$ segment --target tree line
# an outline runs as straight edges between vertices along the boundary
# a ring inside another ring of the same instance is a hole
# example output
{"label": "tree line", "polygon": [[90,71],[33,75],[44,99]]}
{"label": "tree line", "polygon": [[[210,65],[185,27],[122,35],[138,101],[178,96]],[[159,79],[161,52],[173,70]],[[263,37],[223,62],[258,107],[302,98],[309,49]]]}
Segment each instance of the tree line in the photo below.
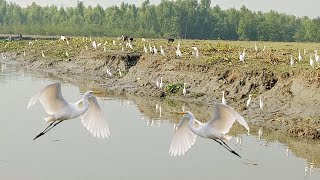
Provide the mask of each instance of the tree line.
{"label": "tree line", "polygon": [[265,13],[259,11],[255,12],[248,9],[244,6],[239,9],[230,9],[224,10],[217,6],[211,7],[211,0],[179,0],[173,1],[167,0],[163,0],[157,5],[150,4],[149,0],[146,0],[139,6],[132,4],[123,3],[119,6],[111,6],[104,9],[99,5],[94,7],[90,6],[85,6],[80,0],[75,7],[58,7],[53,5],[42,7],[34,3],[24,8],[14,3],[9,3],[4,0],[0,0],[0,33],[50,35],[91,36],[114,36],[129,35],[135,37],[146,37],[153,38],[166,37],[197,39],[249,40],[274,41],[303,41],[320,42],[320,18],[297,17],[273,11]]}

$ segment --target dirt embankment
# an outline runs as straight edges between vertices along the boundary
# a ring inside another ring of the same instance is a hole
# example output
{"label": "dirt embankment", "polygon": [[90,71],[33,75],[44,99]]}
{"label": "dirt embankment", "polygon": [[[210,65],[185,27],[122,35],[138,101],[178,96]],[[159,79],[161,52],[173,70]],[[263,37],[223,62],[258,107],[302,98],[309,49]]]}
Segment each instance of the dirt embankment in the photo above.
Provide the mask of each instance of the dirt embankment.
{"label": "dirt embankment", "polygon": [[[142,55],[139,53],[109,53],[105,53],[82,51],[76,57],[61,59],[51,59],[35,57],[25,57],[21,54],[11,53],[10,57],[26,68],[37,69],[48,72],[53,72],[67,75],[76,80],[81,80],[86,79],[95,82],[108,89],[117,90],[140,96],[149,97],[165,97],[167,99],[179,100],[188,103],[198,103],[211,105],[215,102],[221,102],[221,92],[225,90],[226,94],[227,103],[239,111],[252,123],[276,129],[280,129],[288,132],[294,136],[316,139],[320,139],[320,111],[319,74],[313,71],[307,72],[308,71],[290,70],[281,73],[268,69],[250,67],[245,64],[230,65],[224,62],[209,65],[198,63],[196,59],[189,61],[178,59],[171,59],[150,55]],[[160,90],[156,88],[156,81],[159,76],[163,77],[164,84],[168,87],[173,87]],[[173,85],[185,83],[187,83],[187,95],[182,97],[182,88],[175,89]],[[249,108],[246,107],[246,102],[249,94],[252,94],[252,100]],[[262,111],[259,107],[259,101],[260,95],[265,103]],[[107,74],[107,68],[114,74],[111,78]],[[118,69],[122,71],[122,77],[118,76]],[[176,93],[169,93],[175,90],[179,91]]]}

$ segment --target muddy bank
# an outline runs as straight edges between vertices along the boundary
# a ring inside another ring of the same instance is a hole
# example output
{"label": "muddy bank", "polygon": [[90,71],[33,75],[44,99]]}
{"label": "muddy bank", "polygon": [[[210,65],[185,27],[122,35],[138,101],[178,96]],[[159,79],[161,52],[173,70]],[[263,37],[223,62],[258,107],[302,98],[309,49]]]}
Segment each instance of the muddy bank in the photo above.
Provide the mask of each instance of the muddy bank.
{"label": "muddy bank", "polygon": [[[214,102],[221,102],[221,91],[225,91],[227,103],[237,110],[251,123],[268,127],[274,130],[284,131],[294,136],[315,139],[320,139],[320,122],[319,118],[320,112],[318,107],[320,107],[319,78],[318,70],[312,71],[297,68],[279,71],[261,66],[253,66],[250,64],[231,63],[222,59],[222,60],[213,64],[206,64],[200,63],[195,59],[191,58],[187,61],[183,59],[179,59],[150,55],[143,55],[140,53],[127,53],[112,51],[105,53],[98,51],[87,51],[83,50],[73,57],[55,59],[39,57],[40,55],[30,54],[24,57],[22,53],[6,52],[7,56],[25,68],[47,72],[53,72],[59,76],[67,76],[72,81],[90,81],[104,88],[122,92],[151,99],[178,100],[187,103],[191,103],[200,104],[207,107],[208,115],[212,110],[212,106]],[[166,87],[163,91],[156,88],[156,79],[161,76]],[[187,84],[187,95],[182,97],[182,90],[181,86],[185,81]],[[246,107],[246,102],[249,94],[252,94],[252,102],[249,108]],[[264,109],[260,111],[259,104],[259,99],[260,95],[264,101]],[[111,78],[107,75],[107,68],[114,74]],[[204,113],[195,113],[200,115],[199,119],[207,119],[208,116],[200,116]],[[118,69],[120,69],[122,76],[119,78]]]}

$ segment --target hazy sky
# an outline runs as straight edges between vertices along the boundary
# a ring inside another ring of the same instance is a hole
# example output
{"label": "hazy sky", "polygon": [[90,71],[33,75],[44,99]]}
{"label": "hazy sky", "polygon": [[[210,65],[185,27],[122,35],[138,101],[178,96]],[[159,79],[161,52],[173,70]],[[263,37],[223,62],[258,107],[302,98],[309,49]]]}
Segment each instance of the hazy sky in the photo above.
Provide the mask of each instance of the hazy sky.
{"label": "hazy sky", "polygon": [[[256,11],[262,11],[267,12],[265,11],[275,10],[279,12],[283,12],[288,14],[292,14],[298,16],[303,16],[316,17],[320,16],[320,0],[212,0],[212,5],[217,4],[223,8],[228,8],[233,7],[239,9],[244,4],[248,9]],[[78,0],[6,0],[9,1],[14,2],[22,6],[26,6],[34,2],[40,5],[49,5],[54,4],[60,6],[75,6]],[[94,5],[99,4],[104,7],[112,5],[118,5],[122,2],[133,3],[139,5],[145,0],[79,0],[88,5]],[[151,3],[158,3],[162,0],[150,0]]]}

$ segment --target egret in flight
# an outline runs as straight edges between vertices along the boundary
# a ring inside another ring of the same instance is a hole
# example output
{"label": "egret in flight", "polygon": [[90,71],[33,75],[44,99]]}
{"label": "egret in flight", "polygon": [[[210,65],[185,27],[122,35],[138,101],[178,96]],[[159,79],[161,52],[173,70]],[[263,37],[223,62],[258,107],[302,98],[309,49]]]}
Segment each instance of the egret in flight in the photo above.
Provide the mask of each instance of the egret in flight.
{"label": "egret in flight", "polygon": [[169,152],[172,156],[180,155],[184,155],[189,148],[195,143],[197,135],[207,139],[211,139],[215,141],[232,153],[240,157],[242,157],[237,153],[230,147],[225,143],[231,139],[231,136],[227,135],[233,124],[236,120],[247,129],[249,133],[249,127],[247,123],[242,116],[229,106],[220,103],[216,103],[214,109],[214,113],[212,118],[209,122],[205,123],[201,123],[200,121],[196,120],[193,114],[189,111],[183,112],[179,112],[178,114],[184,115],[181,120],[177,127],[177,129],[172,140]]}
{"label": "egret in flight", "polygon": [[38,138],[46,133],[60,123],[66,120],[73,119],[77,117],[81,116],[82,123],[90,133],[92,133],[94,137],[103,138],[108,138],[110,134],[108,126],[106,122],[102,111],[95,96],[91,95],[92,91],[88,91],[84,94],[82,99],[75,103],[70,103],[63,98],[61,91],[61,82],[57,82],[50,84],[45,87],[33,96],[30,100],[28,104],[27,109],[36,104],[39,99],[40,102],[49,116],[43,119],[50,124],[40,133],[32,140],[34,140]]}

